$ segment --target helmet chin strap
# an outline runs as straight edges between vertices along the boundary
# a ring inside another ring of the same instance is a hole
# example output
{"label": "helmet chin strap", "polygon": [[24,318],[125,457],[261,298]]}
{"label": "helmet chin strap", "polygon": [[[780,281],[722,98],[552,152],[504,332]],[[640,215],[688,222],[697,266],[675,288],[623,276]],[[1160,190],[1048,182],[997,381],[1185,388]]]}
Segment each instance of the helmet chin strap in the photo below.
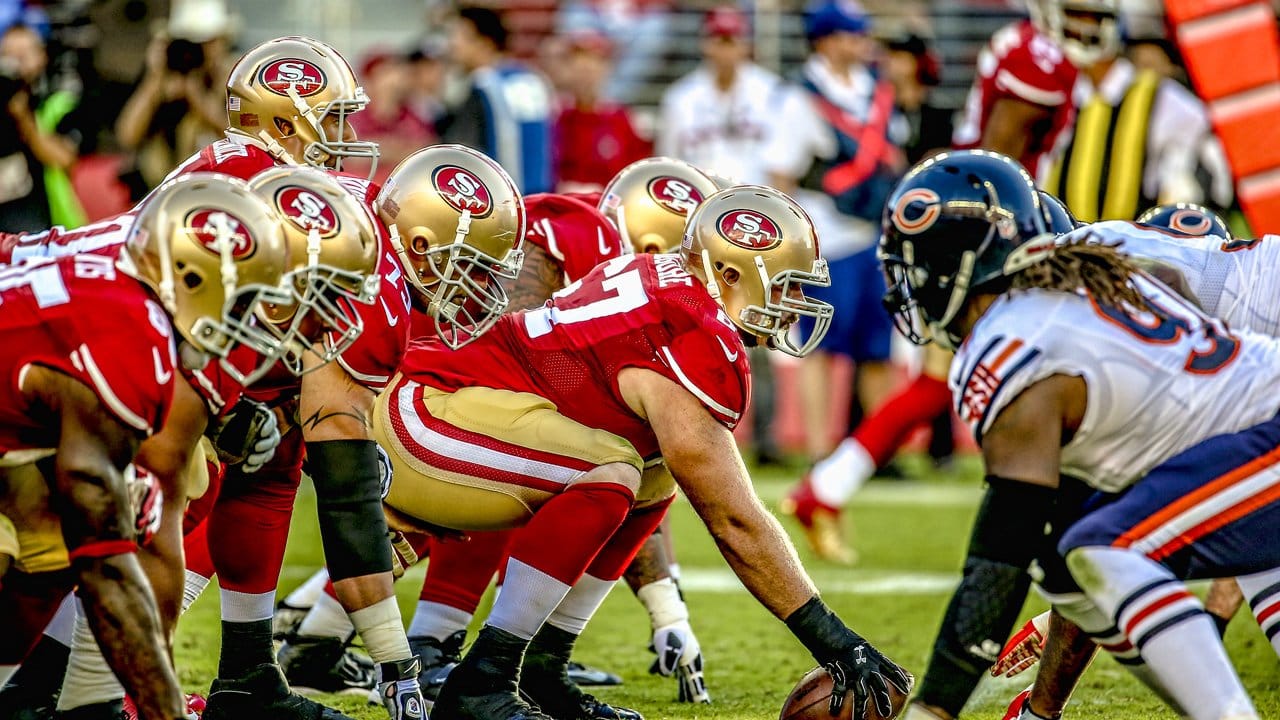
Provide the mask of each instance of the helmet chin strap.
{"label": "helmet chin strap", "polygon": [[708,292],[714,300],[721,301],[721,291],[714,275],[714,266],[711,261],[709,251],[704,248],[701,253],[701,258],[705,279],[705,285]]}
{"label": "helmet chin strap", "polygon": [[618,232],[623,245],[634,250],[634,246],[629,235],[625,218],[625,210],[624,206],[620,205],[616,208],[616,215],[617,219],[616,223]]}
{"label": "helmet chin strap", "polygon": [[272,136],[265,130],[259,130],[258,137],[265,145],[265,150],[274,157],[290,165],[297,166],[302,164],[296,159],[279,143],[278,139]]}

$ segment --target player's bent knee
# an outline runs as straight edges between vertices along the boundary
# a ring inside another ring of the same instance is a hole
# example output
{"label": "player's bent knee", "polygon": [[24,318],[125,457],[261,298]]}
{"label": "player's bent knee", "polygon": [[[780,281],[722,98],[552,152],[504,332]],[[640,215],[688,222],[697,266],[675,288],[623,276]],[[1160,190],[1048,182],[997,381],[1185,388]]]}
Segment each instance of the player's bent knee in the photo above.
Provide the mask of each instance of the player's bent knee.
{"label": "player's bent knee", "polygon": [[622,486],[629,490],[634,497],[641,487],[641,474],[635,467],[629,464],[620,462],[613,462],[598,466],[570,482],[567,487],[588,484],[614,484]]}

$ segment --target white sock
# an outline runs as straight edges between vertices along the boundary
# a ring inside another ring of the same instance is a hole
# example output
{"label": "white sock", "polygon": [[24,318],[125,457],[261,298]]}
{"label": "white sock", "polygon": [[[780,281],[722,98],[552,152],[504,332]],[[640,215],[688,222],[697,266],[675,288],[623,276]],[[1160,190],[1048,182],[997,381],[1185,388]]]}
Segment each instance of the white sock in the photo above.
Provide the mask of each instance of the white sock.
{"label": "white sock", "polygon": [[668,571],[671,579],[678,583],[681,576],[681,568],[679,562],[671,562],[668,566]]}
{"label": "white sock", "polygon": [[326,593],[321,593],[304,618],[297,631],[297,635],[316,637],[332,637],[347,640],[356,630],[347,612],[338,601]]}
{"label": "white sock", "polygon": [[580,635],[591,618],[598,609],[616,583],[616,580],[603,580],[585,573],[570,590],[547,619],[549,624],[576,635]]}
{"label": "white sock", "polygon": [[325,594],[324,589],[329,579],[327,568],[321,568],[306,581],[285,597],[284,602],[288,606],[296,608],[310,608],[319,600],[320,596]]}
{"label": "white sock", "polygon": [[1276,653],[1280,656],[1280,568],[1262,573],[1237,578],[1241,590],[1264,634],[1270,641]]}
{"label": "white sock", "polygon": [[637,598],[648,612],[651,620],[651,628],[656,630],[689,619],[688,607],[680,597],[675,582],[670,578],[665,578],[643,586],[636,591]]}
{"label": "white sock", "polygon": [[3,686],[22,665],[0,665],[0,686]]}
{"label": "white sock", "polygon": [[77,603],[74,593],[69,593],[62,601],[56,613],[44,630],[43,634],[68,647],[72,645],[76,621],[76,609]]}
{"label": "white sock", "polygon": [[427,637],[442,640],[460,631],[465,631],[474,614],[442,603],[419,600],[407,632],[410,637]]}
{"label": "white sock", "polygon": [[350,620],[362,639],[365,647],[372,660],[377,663],[384,663],[407,659],[412,656],[404,629],[400,612],[395,596],[391,596],[369,606],[350,613]]}
{"label": "white sock", "polygon": [[1176,710],[1196,720],[1244,719],[1256,717],[1256,713],[1225,652],[1213,623],[1196,597],[1166,569],[1137,552],[1106,547],[1087,547],[1073,550],[1066,559],[1073,576],[1100,611],[1109,616],[1140,654],[1148,672],[1137,669],[1135,674],[1173,704]]}
{"label": "white sock", "polygon": [[106,661],[92,633],[81,605],[77,604],[74,635],[66,673],[57,705],[58,711],[66,711],[82,706],[122,699],[125,695],[125,691]]}
{"label": "white sock", "polygon": [[845,438],[828,457],[818,462],[810,471],[809,478],[812,489],[820,502],[841,509],[875,472],[875,464],[868,452],[858,442],[851,438]]}
{"label": "white sock", "polygon": [[221,620],[228,622],[254,622],[264,620],[269,620],[273,617],[275,602],[275,591],[257,594],[243,593],[222,588],[220,592],[221,610]]}
{"label": "white sock", "polygon": [[190,570],[186,570],[185,574],[182,605],[181,612],[185,613],[195,602],[202,594],[212,580]]}
{"label": "white sock", "polygon": [[569,586],[545,573],[512,557],[508,561],[505,588],[491,609],[487,624],[506,631],[527,640],[532,638],[570,590]]}

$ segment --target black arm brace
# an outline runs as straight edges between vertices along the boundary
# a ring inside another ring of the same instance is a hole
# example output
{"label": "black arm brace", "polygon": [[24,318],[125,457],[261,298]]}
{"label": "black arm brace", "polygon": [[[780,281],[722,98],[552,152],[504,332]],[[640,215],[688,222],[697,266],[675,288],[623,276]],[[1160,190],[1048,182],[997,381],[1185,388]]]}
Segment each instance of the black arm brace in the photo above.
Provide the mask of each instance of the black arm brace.
{"label": "black arm brace", "polygon": [[846,652],[865,641],[845,625],[818,596],[814,596],[785,619],[785,623],[794,636],[805,646],[820,664],[826,664],[841,659]]}
{"label": "black arm brace", "polygon": [[316,488],[319,524],[326,561],[331,578],[336,581],[348,578],[392,571],[391,549],[387,537],[388,531],[381,503],[379,462],[376,442],[368,440],[334,440],[306,443],[306,468]]}
{"label": "black arm brace", "polygon": [[919,688],[919,698],[957,717],[982,675],[996,659],[1022,608],[1031,582],[1027,570],[1042,548],[1045,528],[1055,496],[1055,489],[988,475],[989,487],[979,507],[972,531],[962,579],[947,607],[926,674]]}

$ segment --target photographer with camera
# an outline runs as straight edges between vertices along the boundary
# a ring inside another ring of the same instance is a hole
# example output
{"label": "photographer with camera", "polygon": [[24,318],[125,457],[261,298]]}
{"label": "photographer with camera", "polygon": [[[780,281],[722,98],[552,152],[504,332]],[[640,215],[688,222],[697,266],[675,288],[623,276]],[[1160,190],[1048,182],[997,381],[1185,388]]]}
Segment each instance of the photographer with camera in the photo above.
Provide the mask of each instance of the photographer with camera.
{"label": "photographer with camera", "polygon": [[156,34],[148,47],[144,75],[116,121],[117,140],[124,149],[134,151],[134,165],[121,176],[136,201],[160,183],[173,167],[199,149],[220,138],[226,123],[224,81],[228,68],[228,48],[233,22],[224,0],[174,0],[166,30]]}
{"label": "photographer with camera", "polygon": [[66,129],[68,115],[78,102],[76,94],[69,91],[50,92],[45,76],[48,60],[43,38],[34,28],[19,24],[7,28],[0,37],[0,106],[5,109],[0,114],[0,230],[7,232],[38,231],[57,223],[72,225],[84,223],[66,172],[78,157],[78,136]]}

